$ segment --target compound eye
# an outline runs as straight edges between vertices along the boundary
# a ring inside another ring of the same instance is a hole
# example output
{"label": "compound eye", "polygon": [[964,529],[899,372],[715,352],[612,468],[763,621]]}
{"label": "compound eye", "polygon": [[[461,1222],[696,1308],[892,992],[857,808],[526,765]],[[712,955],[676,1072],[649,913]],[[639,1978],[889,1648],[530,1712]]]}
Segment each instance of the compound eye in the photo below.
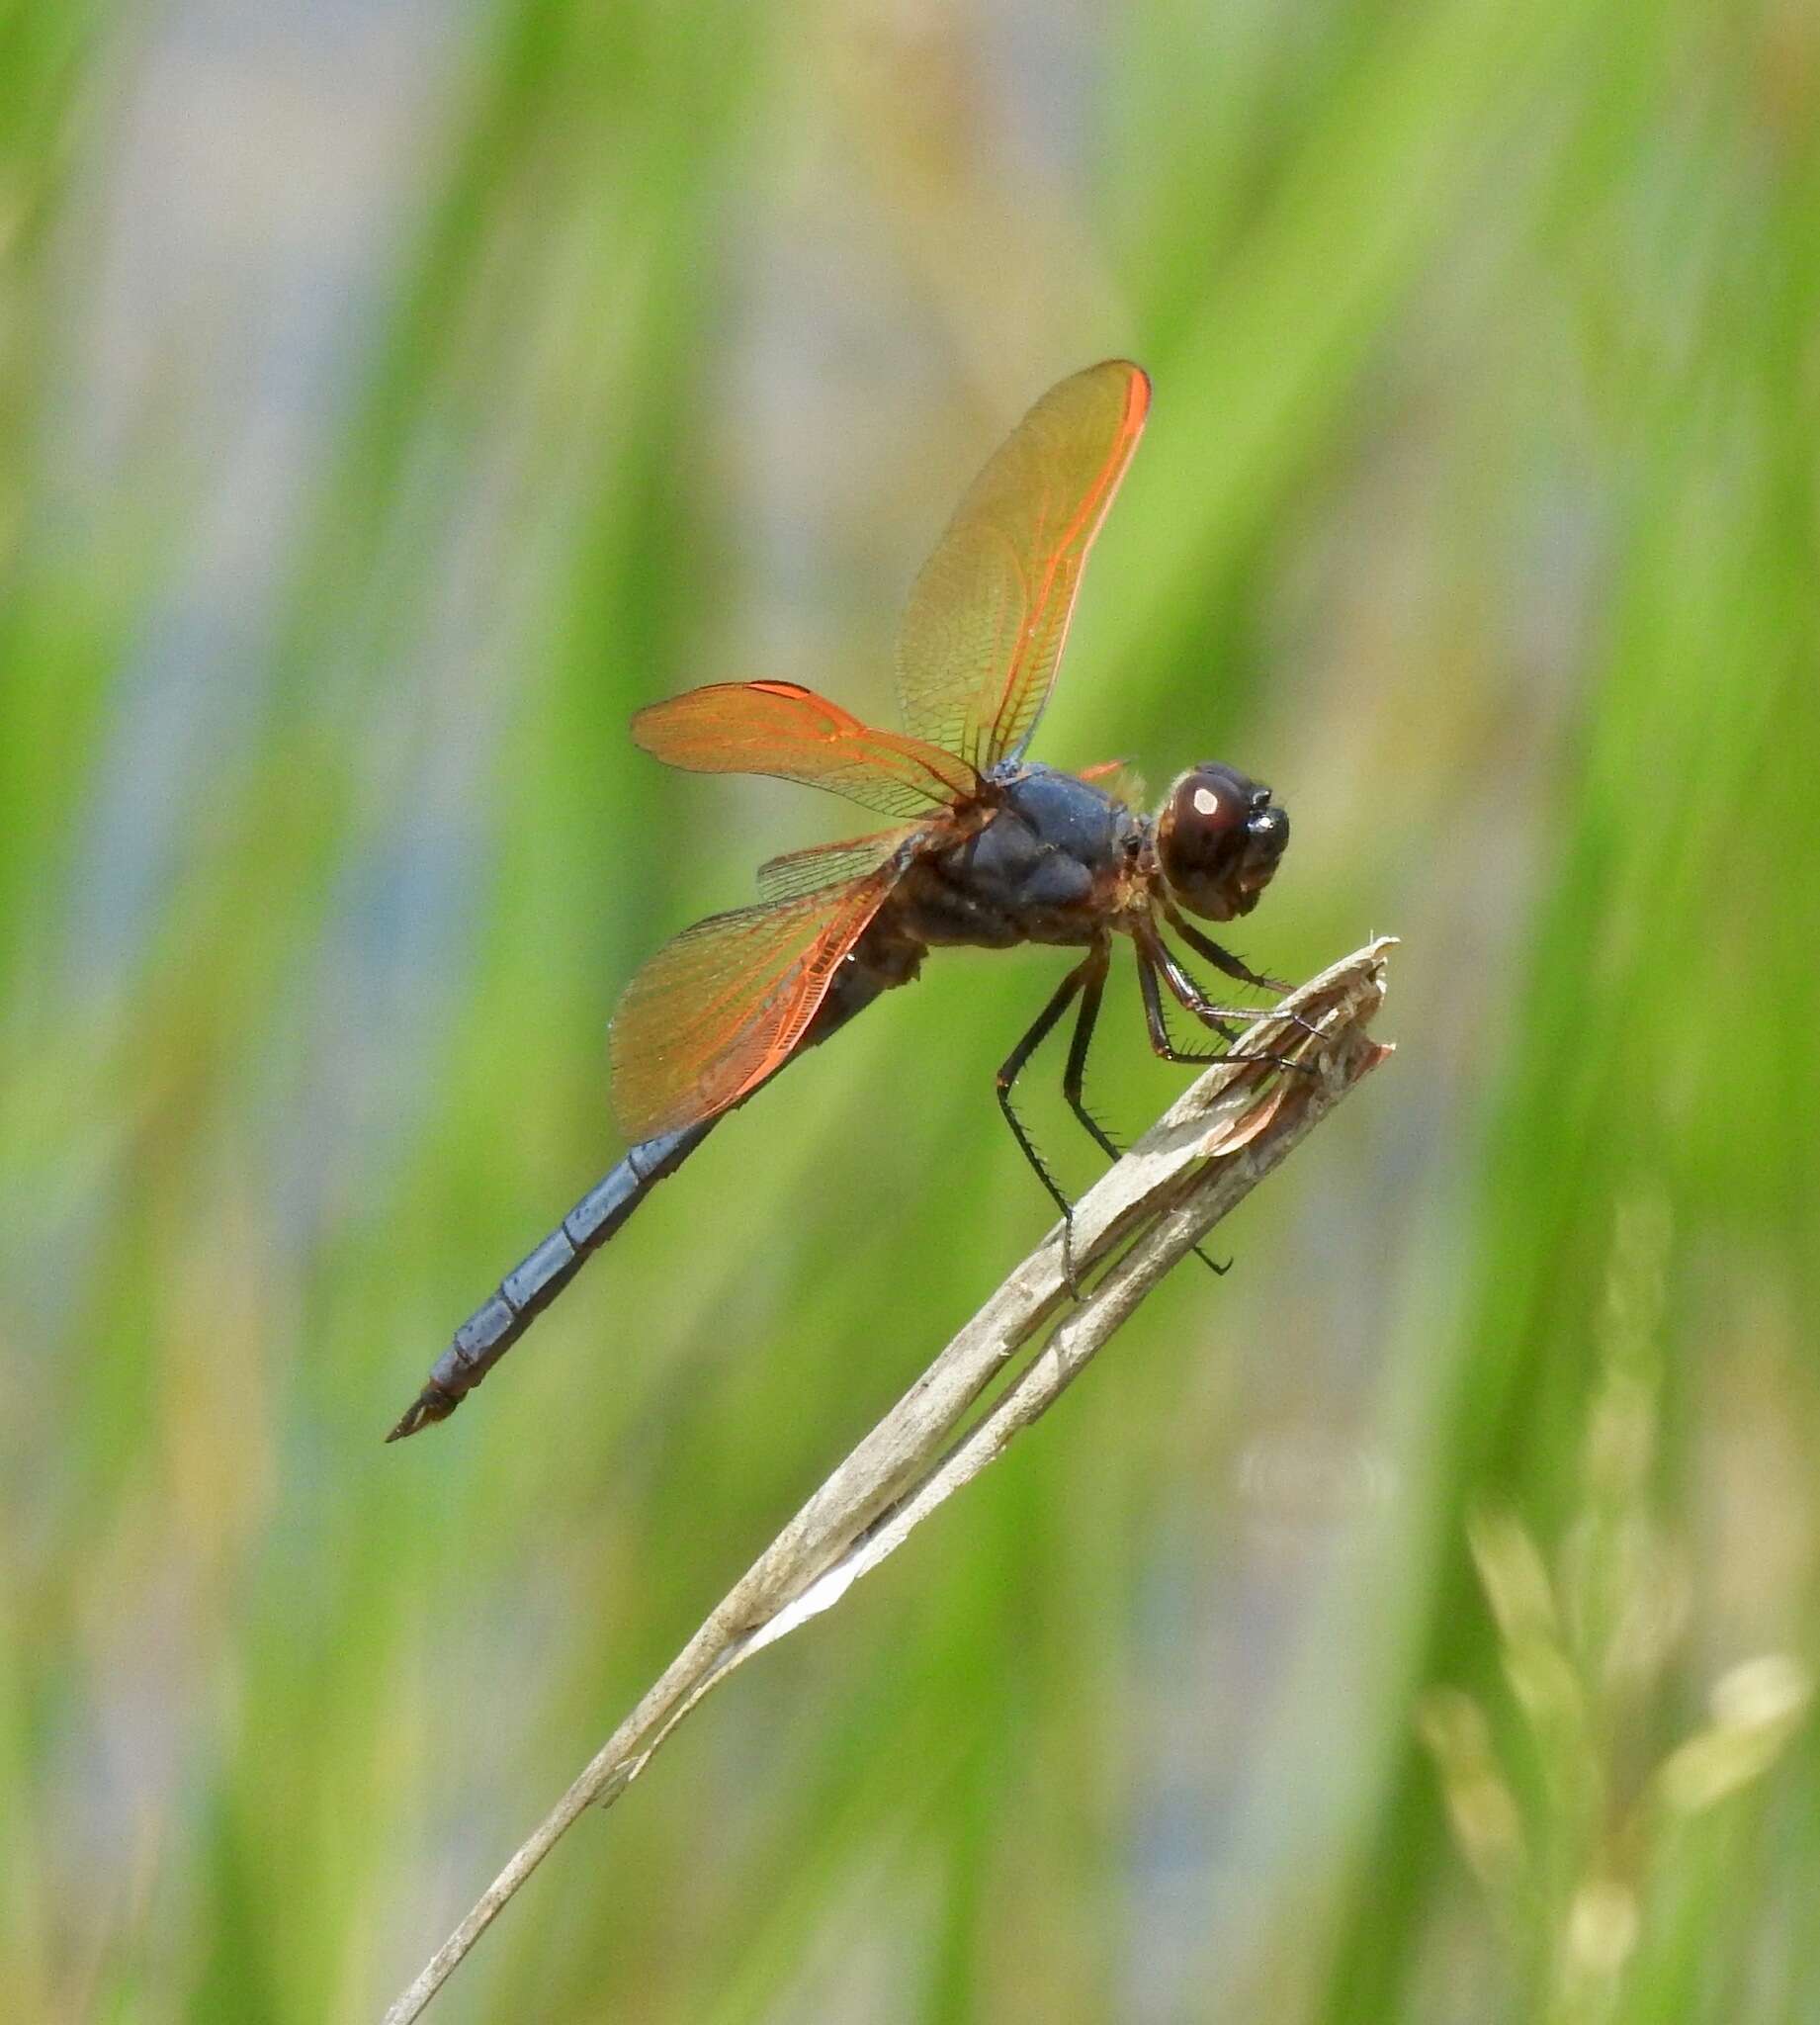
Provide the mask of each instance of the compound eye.
{"label": "compound eye", "polygon": [[1245,823],[1254,799],[1235,784],[1212,776],[1204,769],[1183,779],[1172,800],[1173,828],[1185,842],[1192,836],[1201,855],[1217,847],[1219,841]]}
{"label": "compound eye", "polygon": [[1208,762],[1177,778],[1162,811],[1157,827],[1157,848],[1163,875],[1179,903],[1204,919],[1223,921],[1251,911],[1262,886],[1267,883],[1287,837],[1287,821],[1272,807],[1269,789],[1218,762]]}

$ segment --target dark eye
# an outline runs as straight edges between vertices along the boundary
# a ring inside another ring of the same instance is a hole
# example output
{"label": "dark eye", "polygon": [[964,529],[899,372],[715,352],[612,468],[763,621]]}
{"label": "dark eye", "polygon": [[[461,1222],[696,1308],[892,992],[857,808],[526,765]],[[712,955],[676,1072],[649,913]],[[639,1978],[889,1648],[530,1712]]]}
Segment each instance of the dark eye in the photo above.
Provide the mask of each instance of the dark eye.
{"label": "dark eye", "polygon": [[1171,799],[1172,827],[1190,853],[1204,858],[1220,851],[1233,833],[1243,827],[1252,809],[1268,799],[1268,790],[1253,790],[1250,783],[1242,783],[1222,769],[1203,768],[1181,780]]}
{"label": "dark eye", "polygon": [[1271,805],[1271,790],[1221,764],[1210,761],[1178,777],[1159,818],[1157,839],[1161,870],[1177,900],[1191,912],[1217,922],[1250,912],[1273,872],[1287,840],[1287,818]]}

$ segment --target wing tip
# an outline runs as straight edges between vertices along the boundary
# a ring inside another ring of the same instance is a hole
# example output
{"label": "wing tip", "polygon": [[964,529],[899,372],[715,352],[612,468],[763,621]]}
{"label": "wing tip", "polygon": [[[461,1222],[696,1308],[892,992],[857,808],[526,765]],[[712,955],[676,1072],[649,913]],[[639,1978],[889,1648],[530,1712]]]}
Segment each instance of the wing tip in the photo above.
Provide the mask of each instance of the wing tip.
{"label": "wing tip", "polygon": [[1129,375],[1125,426],[1129,431],[1141,427],[1148,413],[1153,394],[1153,384],[1147,371],[1135,362],[1127,359],[1116,361]]}
{"label": "wing tip", "polygon": [[1126,425],[1142,420],[1149,408],[1154,389],[1150,374],[1143,366],[1128,357],[1114,355],[1085,370],[1088,375],[1113,372],[1126,376],[1127,405]]}

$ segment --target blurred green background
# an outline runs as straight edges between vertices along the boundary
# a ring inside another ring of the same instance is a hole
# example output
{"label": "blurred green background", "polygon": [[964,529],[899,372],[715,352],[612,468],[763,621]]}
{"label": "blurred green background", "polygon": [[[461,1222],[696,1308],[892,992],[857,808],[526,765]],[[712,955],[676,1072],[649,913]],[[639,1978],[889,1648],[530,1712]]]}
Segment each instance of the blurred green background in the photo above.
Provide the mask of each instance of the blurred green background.
{"label": "blurred green background", "polygon": [[[991,1100],[991,1073],[1060,971],[1051,954],[949,955],[721,1131],[455,1421],[400,1449],[379,1441],[468,1308],[614,1157],[604,1025],[636,962],[693,916],[744,900],[756,859],[852,826],[840,805],[777,785],[666,776],[626,739],[635,707],[703,679],[789,676],[887,716],[895,613],[965,481],[1048,383],[1113,351],[1155,375],[1152,425],[1098,550],[1038,757],[1170,770],[1218,754],[1269,780],[1294,815],[1294,848],[1240,947],[1296,978],[1390,929],[1392,1063],[1221,1234],[1233,1274],[1177,1273],[1062,1409],[864,1588],[707,1706],[612,1815],[577,1828],[438,2001],[449,2020],[1810,2021],[1820,2015],[1820,1759],[1802,1712],[1817,1644],[1820,1197],[1819,18],[1808,1],[1371,0],[826,5],[0,0],[0,1951],[9,2019],[309,2021],[374,2018],[772,1530],[1048,1224]],[[1148,1059],[1129,978],[1110,1000],[1103,1106],[1134,1129],[1182,1082]],[[1094,1173],[1052,1088],[1030,1113],[1077,1186]]]}

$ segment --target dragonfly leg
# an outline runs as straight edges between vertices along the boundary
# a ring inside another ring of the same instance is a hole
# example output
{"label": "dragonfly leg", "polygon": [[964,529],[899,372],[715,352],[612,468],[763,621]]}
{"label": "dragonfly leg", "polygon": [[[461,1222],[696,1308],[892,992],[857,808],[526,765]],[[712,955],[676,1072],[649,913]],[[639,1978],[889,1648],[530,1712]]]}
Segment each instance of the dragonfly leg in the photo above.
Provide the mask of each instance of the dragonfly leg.
{"label": "dragonfly leg", "polygon": [[[1081,979],[1082,996],[1063,1078],[1063,1093],[1071,1110],[1109,1161],[1118,1160],[1120,1148],[1086,1106],[1083,1092],[1085,1065],[1100,1009],[1109,965],[1109,944],[1102,940],[1094,945],[1076,975]],[[1080,1298],[1073,1249],[1074,1224],[1071,1204],[1064,1228],[1064,1272],[1071,1289]]]}
{"label": "dragonfly leg", "polygon": [[[1205,1064],[1223,1060],[1257,1060],[1313,1074],[1312,1065],[1273,1052],[1238,1053],[1230,1045],[1239,1037],[1223,1015],[1228,1011],[1211,1004],[1153,927],[1138,936],[1140,980],[1149,979],[1144,989],[1153,1049],[1165,1059],[1185,1064]],[[1155,981],[1159,974],[1182,1007],[1229,1044],[1225,1050],[1217,1052],[1176,1051],[1169,1037]],[[1313,1035],[1320,1031],[1305,1020],[1297,1022]],[[1156,1018],[1150,1019],[1152,1000],[1156,999]]]}
{"label": "dragonfly leg", "polygon": [[[1161,905],[1166,919],[1190,949],[1228,975],[1255,988],[1282,994],[1291,989],[1287,981],[1258,974],[1197,927],[1173,903],[1164,898]],[[1256,1016],[1256,1009],[1220,1009],[1230,1016],[1249,1019]],[[1319,1029],[1297,1013],[1290,1016],[1310,1035],[1319,1035]]]}
{"label": "dragonfly leg", "polygon": [[1072,1251],[1073,1203],[1047,1164],[1011,1102],[1011,1091],[1030,1058],[1083,989],[1089,985],[1096,962],[1102,986],[1105,966],[1104,952],[1097,949],[1066,977],[997,1073],[996,1086],[999,1106],[1023,1156],[1061,1212],[1064,1224],[1064,1273],[1072,1295],[1079,1300],[1081,1292],[1074,1276]]}
{"label": "dragonfly leg", "polygon": [[1190,949],[1230,977],[1257,988],[1282,993],[1289,989],[1287,982],[1256,973],[1241,959],[1208,936],[1190,922],[1172,902],[1165,899],[1162,904],[1166,919]]}
{"label": "dragonfly leg", "polygon": [[1110,1161],[1118,1159],[1120,1150],[1107,1131],[1085,1106],[1083,1091],[1086,1062],[1102,1000],[1109,963],[1109,946],[1102,942],[1095,946],[1082,967],[1086,974],[1082,980],[1082,997],[1063,1079],[1063,1094],[1079,1121]]}
{"label": "dragonfly leg", "polygon": [[[1159,982],[1159,974],[1195,1016],[1204,1016],[1194,1002],[1206,1003],[1153,929],[1147,934],[1140,932],[1136,938],[1139,978],[1152,1049],[1162,1059],[1181,1065],[1202,1066],[1220,1062],[1263,1061],[1279,1068],[1314,1073],[1312,1065],[1272,1052],[1237,1052],[1231,1047],[1210,1051],[1182,1050],[1175,1048],[1168,1029]],[[1218,1009],[1207,1008],[1207,1022],[1229,1041],[1237,1037],[1217,1017]]]}
{"label": "dragonfly leg", "polygon": [[[1087,970],[1063,1081],[1064,1096],[1076,1117],[1109,1161],[1117,1162],[1122,1150],[1114,1137],[1086,1105],[1084,1091],[1086,1062],[1101,1006],[1109,961],[1109,945],[1101,943],[1083,967]],[[1073,1285],[1072,1217],[1065,1231],[1065,1266]],[[1217,1275],[1223,1275],[1229,1268],[1216,1262],[1197,1244],[1193,1254]]]}
{"label": "dragonfly leg", "polygon": [[[1256,1009],[1214,1005],[1158,933],[1153,956],[1172,994],[1191,1014],[1230,1041],[1237,1038],[1229,1020],[1251,1020],[1257,1016]],[[1179,924],[1201,949],[1226,954],[1184,921]],[[1310,1035],[1318,1038],[1321,1030],[1298,1013],[1291,1014],[1296,1024]],[[1281,989],[1276,981],[1257,978],[1248,971],[1246,980],[1268,988]]]}

